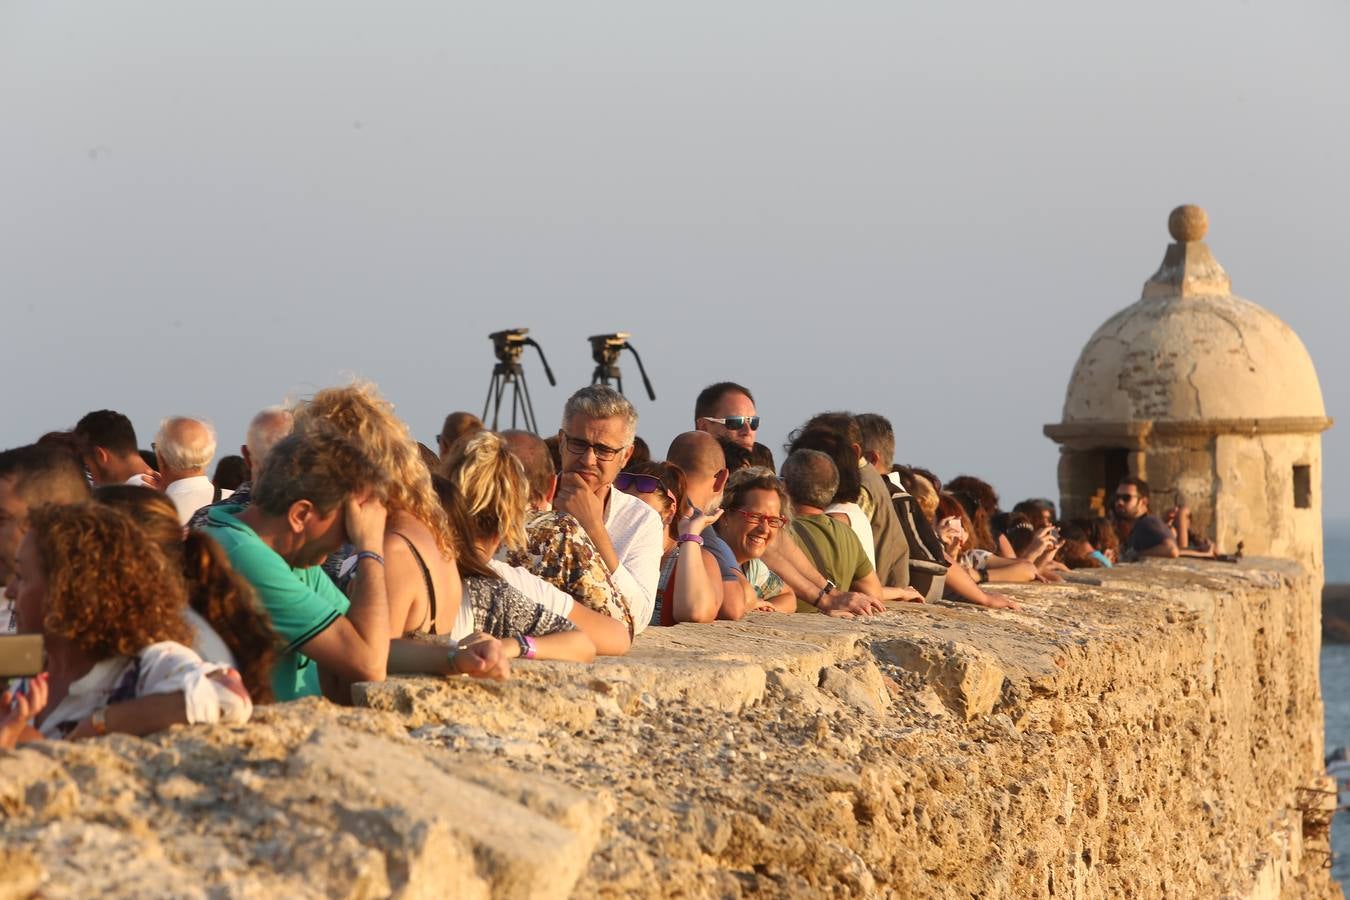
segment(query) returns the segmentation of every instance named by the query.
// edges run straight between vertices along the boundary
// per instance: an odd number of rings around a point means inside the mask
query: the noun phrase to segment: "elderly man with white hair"
[[[197,530],[207,527],[209,507],[228,502],[232,505],[245,507],[250,505],[253,482],[261,471],[265,460],[275,446],[293,432],[294,419],[290,410],[280,406],[272,406],[262,410],[255,415],[248,426],[245,443],[241,448],[241,453],[248,466],[250,477],[231,494],[224,492],[228,500],[217,500],[195,512],[188,523],[190,528]]]
[[[204,420],[181,416],[165,418],[161,423],[152,446],[156,456],[161,488],[175,503],[181,524],[186,525],[197,510],[230,495],[227,491],[215,487],[205,472],[216,452],[216,434],[210,423]]]

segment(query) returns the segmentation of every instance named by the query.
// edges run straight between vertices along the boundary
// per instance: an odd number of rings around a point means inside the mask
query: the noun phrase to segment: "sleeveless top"
[[[437,607],[434,583],[428,566],[412,540],[402,533],[392,532],[406,543],[413,555],[422,573],[429,600],[429,611],[426,625],[420,626],[410,633],[414,636],[437,635],[436,615]]]

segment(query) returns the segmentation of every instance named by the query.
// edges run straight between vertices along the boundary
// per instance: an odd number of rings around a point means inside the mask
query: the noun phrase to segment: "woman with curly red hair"
[[[30,528],[19,550],[17,572],[6,593],[15,601],[19,633],[43,633],[47,656],[47,710],[34,710],[38,730],[46,737],[86,737],[114,731],[143,735],[180,723],[245,722],[253,707],[237,673],[227,667],[204,663],[189,647],[193,633],[184,617],[188,594],[181,572],[125,513],[99,504],[42,506],[29,513]]]
[[[165,494],[130,485],[113,485],[96,488],[94,500],[127,513],[173,564],[178,565],[188,585],[188,604],[185,614],[194,632],[193,648],[204,660],[238,669],[254,703],[270,703],[274,697],[269,677],[276,654],[276,639],[267,616],[258,604],[251,585],[234,570],[222,548],[206,532],[182,530],[173,501]]]

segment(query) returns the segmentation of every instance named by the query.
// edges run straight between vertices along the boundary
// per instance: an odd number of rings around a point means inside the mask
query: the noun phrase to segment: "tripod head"
[[[539,355],[550,385],[556,386],[556,380],[547,362],[541,347],[534,339],[527,337],[529,328],[516,328],[493,332],[489,336],[494,345],[494,350],[499,366],[513,367],[519,369],[525,346],[533,346]]]
[[[588,338],[591,345],[592,357],[596,364],[592,383],[602,383],[608,386],[611,380],[617,381],[619,393],[622,393],[622,376],[618,364],[619,354],[625,349],[631,352],[637,362],[643,382],[650,399],[655,400],[655,394],[640,357],[635,348],[629,343],[630,333],[624,332],[616,332],[600,335],[593,335]]]

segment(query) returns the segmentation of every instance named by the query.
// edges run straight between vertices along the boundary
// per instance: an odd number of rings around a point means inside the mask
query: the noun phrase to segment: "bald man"
[[[216,452],[216,434],[209,422],[189,417],[175,416],[162,420],[153,445],[160,476],[160,487],[175,503],[181,524],[187,525],[197,510],[230,496],[231,492],[214,486],[205,472]]]
[[[721,444],[709,432],[691,431],[676,436],[667,452],[666,461],[680,468],[686,476],[686,501],[711,516],[721,508],[722,496],[729,474]],[[738,620],[750,609],[757,605],[753,589],[738,566],[733,552],[712,527],[706,527],[702,533],[703,551],[715,558],[722,582],[721,606],[710,615],[697,615],[690,621],[710,621],[715,618]]]

